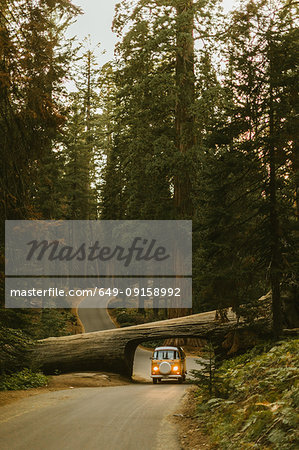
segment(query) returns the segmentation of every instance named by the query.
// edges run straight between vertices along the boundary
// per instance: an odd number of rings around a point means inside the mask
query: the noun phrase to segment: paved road
[[[174,411],[186,389],[183,385],[169,385],[133,384],[129,385],[106,388],[84,388],[52,392],[24,399],[12,404],[0,408],[0,450],[136,450],[179,450],[175,427],[165,418],[168,414]]]
[[[84,326],[85,332],[90,332],[103,330],[107,330],[115,327],[113,322],[111,320],[109,315],[105,309],[101,308],[97,308],[97,302],[95,298],[90,297],[83,300],[83,301],[79,306],[78,311],[80,319]],[[108,303],[109,298],[107,298]]]

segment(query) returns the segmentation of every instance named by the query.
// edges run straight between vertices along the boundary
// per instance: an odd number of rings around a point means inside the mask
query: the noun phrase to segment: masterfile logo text
[[[12,276],[141,276],[153,275],[164,276],[190,276],[192,271],[192,226],[191,221],[6,221],[6,275]]]

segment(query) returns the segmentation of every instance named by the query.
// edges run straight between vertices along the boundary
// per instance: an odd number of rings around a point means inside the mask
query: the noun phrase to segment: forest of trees
[[[273,331],[279,336],[283,326],[284,297],[294,303],[298,295],[299,158],[296,143],[298,125],[296,117],[298,74],[298,49],[297,4],[295,0],[242,0],[230,14],[224,15],[218,0],[122,0],[116,9],[112,27],[118,38],[114,59],[99,68],[95,51],[87,40],[80,44],[66,37],[67,28],[81,11],[68,0],[0,0],[0,61],[1,237],[1,302],[0,325],[24,329],[28,314],[4,311],[4,220],[17,219],[128,219],[193,219],[193,312],[233,307],[251,310],[260,296],[272,291]]]

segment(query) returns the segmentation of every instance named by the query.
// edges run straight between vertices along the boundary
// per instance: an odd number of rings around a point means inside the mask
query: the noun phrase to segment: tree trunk
[[[277,209],[277,199],[276,172],[274,130],[275,126],[274,121],[273,78],[272,57],[271,40],[269,43],[270,71],[270,82],[269,105],[269,186],[270,208],[270,228],[271,250],[270,280],[271,284],[272,298],[273,330],[273,334],[278,337],[282,332],[282,308],[280,288],[281,272],[281,258],[280,249],[279,226],[279,221]]]
[[[194,119],[194,114],[192,110],[194,102],[195,90],[194,57],[194,39],[193,35],[194,25],[194,21],[193,0],[175,0],[176,16],[176,102],[175,132],[176,130],[176,145],[178,150],[182,157],[182,165],[178,168],[175,178],[174,196],[176,219],[192,219],[192,213],[191,182],[192,174],[192,170],[190,152],[195,142]],[[188,309],[173,308],[168,311],[168,318],[178,317],[191,313]],[[180,273],[179,268],[176,268],[176,273]]]
[[[192,109],[194,98],[195,85],[194,64],[194,40],[193,35],[194,23],[193,0],[176,0],[177,27],[176,36],[176,87],[177,91],[176,110],[176,121],[175,125],[176,133],[176,144],[179,151],[183,156],[185,162],[184,167],[180,167],[181,173],[176,175],[175,182],[175,191],[174,198],[177,218],[190,218],[192,214],[191,187],[191,170],[190,165],[187,159],[187,154],[194,144],[194,116]]]
[[[138,313],[144,315],[145,315],[144,301],[148,298],[144,295],[146,293],[147,285],[147,281],[146,279],[144,280],[140,280],[139,283],[139,287],[138,306]]]

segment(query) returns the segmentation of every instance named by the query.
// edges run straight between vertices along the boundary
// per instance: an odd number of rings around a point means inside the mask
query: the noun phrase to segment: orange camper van
[[[163,346],[155,348],[155,349],[151,358],[151,377],[154,384],[160,381],[167,379],[177,379],[179,383],[183,383],[185,380],[187,371],[186,370],[186,357],[182,347]]]

